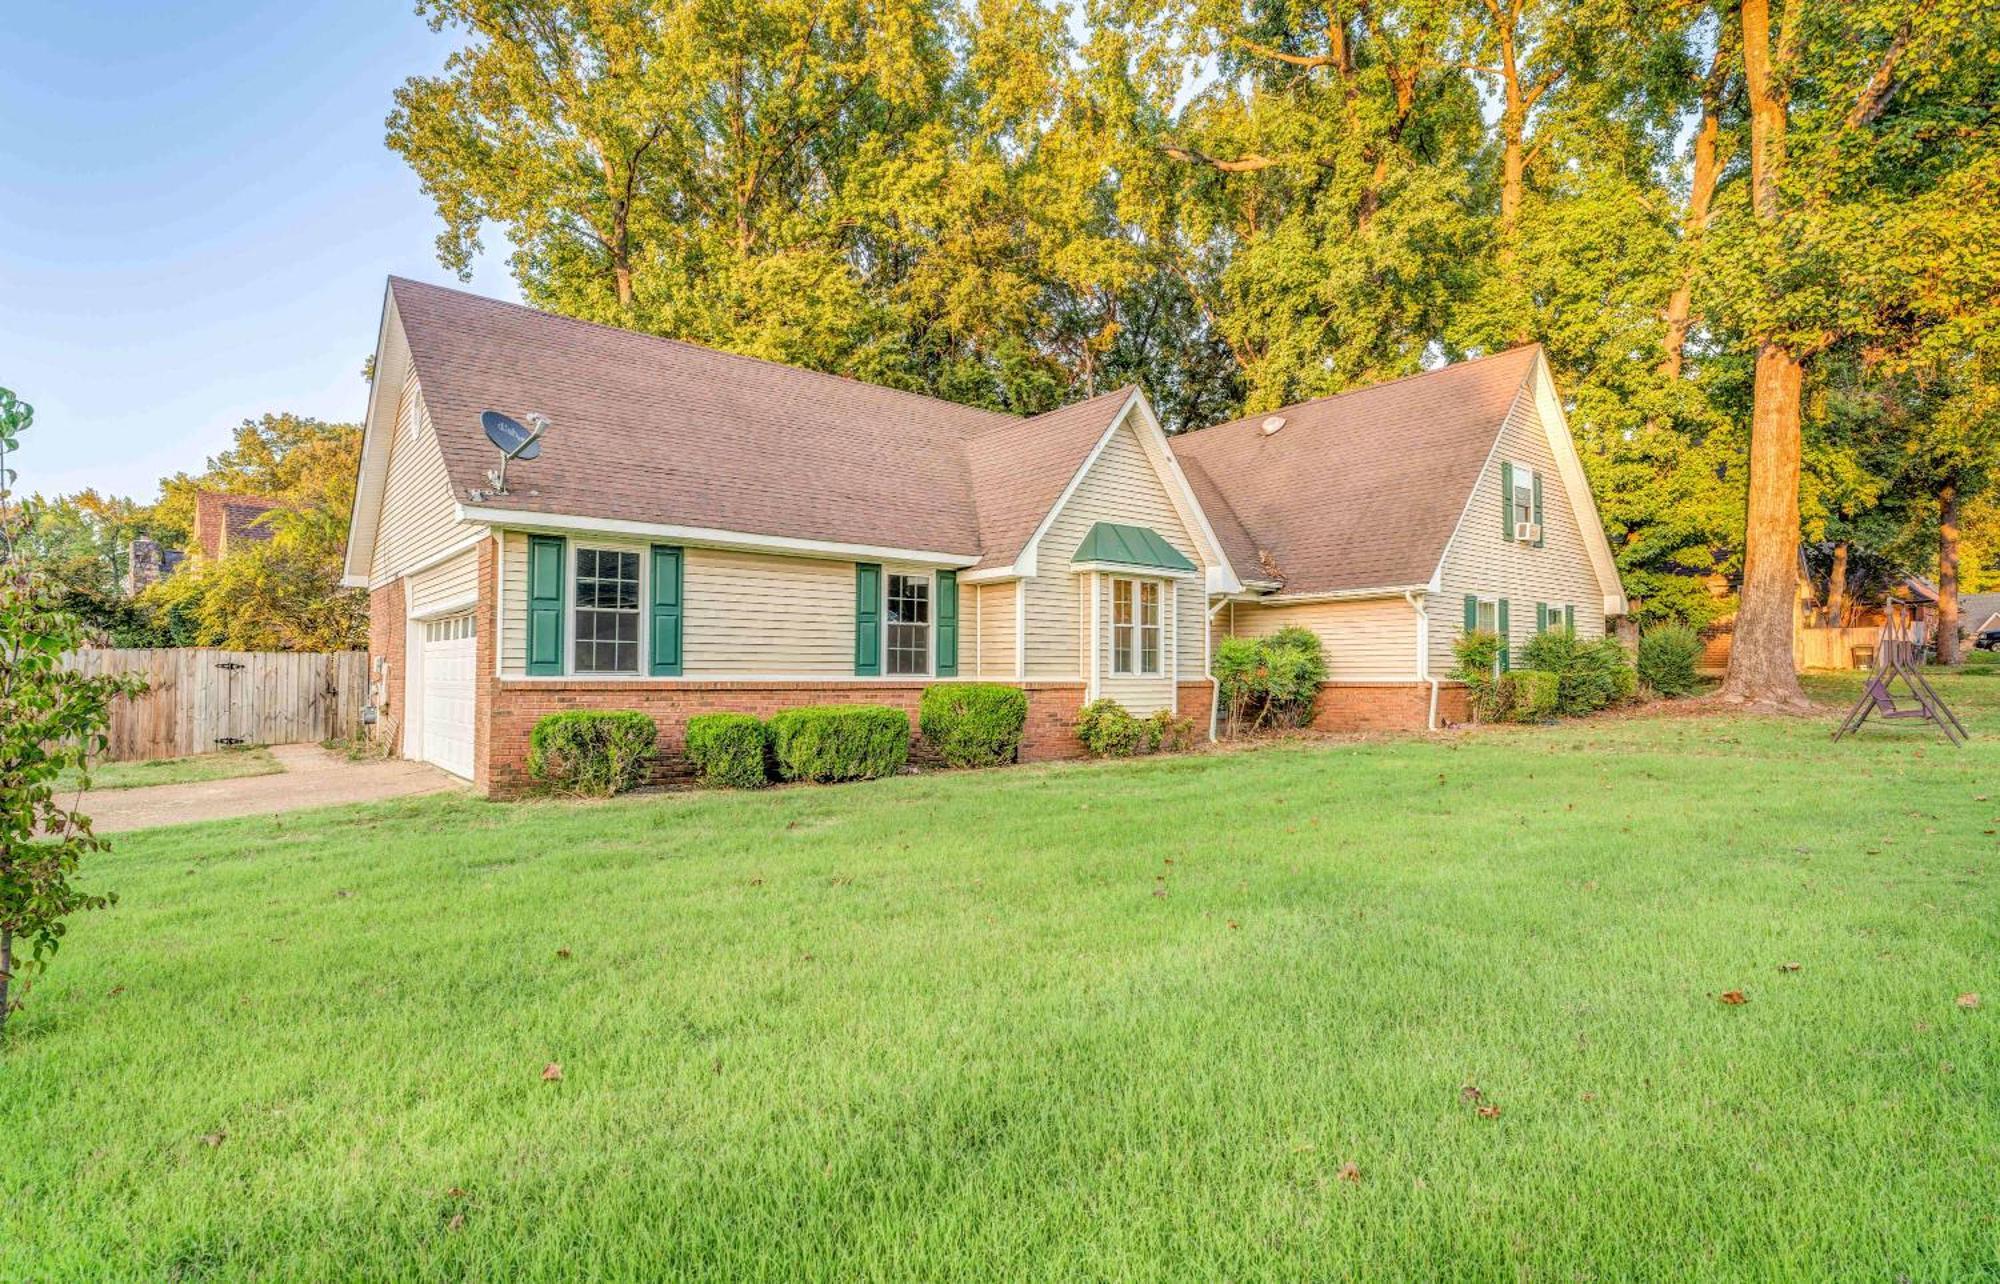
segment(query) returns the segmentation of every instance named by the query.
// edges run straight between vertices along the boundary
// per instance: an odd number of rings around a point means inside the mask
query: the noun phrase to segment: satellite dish
[[[495,410],[485,410],[480,417],[487,439],[509,459],[533,460],[540,455],[539,431],[531,431],[515,420]]]
[[[488,478],[492,485],[491,494],[507,494],[506,469],[508,463],[516,459],[533,460],[540,456],[540,440],[551,424],[546,416],[532,412],[526,415],[528,428],[501,412],[489,409],[481,413],[481,422],[488,440],[502,452],[499,469],[489,470]]]
[[[1267,436],[1273,435],[1283,428],[1287,421],[1283,416],[1272,415],[1263,421],[1260,428],[1262,435]]]

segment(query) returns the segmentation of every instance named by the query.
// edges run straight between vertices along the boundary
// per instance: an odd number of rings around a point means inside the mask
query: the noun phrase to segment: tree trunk
[[[1959,545],[1959,497],[1955,478],[1945,481],[1939,490],[1940,515],[1939,520],[1940,549],[1939,556],[1937,628],[1937,662],[1944,665],[1960,664]]]
[[[1797,681],[1794,627],[1798,601],[1799,494],[1801,462],[1801,362],[1782,346],[1767,342],[1760,347],[1756,364],[1743,582],[1727,673],[1720,695],[1723,699],[1774,711],[1802,711],[1811,707]]]
[[[1830,575],[1827,605],[1828,625],[1837,628],[1844,627],[1846,604],[1846,580],[1850,546],[1847,541],[1836,542],[1833,564]]]
[[[1702,116],[1693,144],[1693,165],[1689,203],[1683,228],[1682,251],[1685,260],[1679,282],[1668,304],[1661,373],[1669,380],[1679,379],[1683,366],[1685,341],[1690,327],[1693,289],[1695,281],[1694,258],[1710,219],[1712,200],[1719,174],[1718,153],[1719,126],[1726,75],[1726,42],[1719,37],[1716,55],[1701,92]]]

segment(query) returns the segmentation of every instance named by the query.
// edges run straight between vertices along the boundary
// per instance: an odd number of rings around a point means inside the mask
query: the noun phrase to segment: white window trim
[[[564,622],[565,670],[564,675],[537,675],[546,678],[628,681],[650,677],[647,661],[650,654],[650,612],[647,608],[651,570],[648,550],[627,545],[590,543],[571,540],[565,542],[568,564],[565,568],[567,617]],[[635,553],[638,557],[638,646],[635,669],[628,672],[579,672],[576,663],[578,595],[577,553],[585,550],[618,553]]]
[[[1162,578],[1127,576],[1109,576],[1110,622],[1106,655],[1108,676],[1114,679],[1158,679],[1169,675],[1168,638],[1169,582]],[[1117,667],[1120,656],[1116,618],[1116,593],[1120,583],[1131,585],[1133,614],[1128,659],[1133,667],[1121,672]],[[1150,672],[1143,670],[1144,636],[1142,585],[1151,585],[1155,590],[1157,622],[1151,626],[1157,635],[1155,651],[1156,669]]]
[[[1511,524],[1533,523],[1533,495],[1535,479],[1539,472],[1531,465],[1514,460],[1511,464],[1512,490],[1508,498],[1508,512]],[[1528,515],[1524,518],[1519,515],[1520,497],[1526,492]]]
[[[881,622],[878,656],[878,673],[881,678],[899,681],[920,680],[936,680],[938,616],[937,578],[935,572],[927,568],[898,568],[885,565],[882,570],[880,596],[878,606]],[[889,583],[892,576],[910,579],[922,578],[928,583],[928,620],[926,624],[926,668],[921,674],[892,674],[889,669],[889,631],[891,622],[888,617]]]

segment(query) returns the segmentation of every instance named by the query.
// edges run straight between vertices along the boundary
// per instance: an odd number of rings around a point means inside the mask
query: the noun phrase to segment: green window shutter
[[[1539,548],[1544,547],[1545,537],[1539,533],[1543,519],[1543,480],[1541,472],[1537,471],[1532,474],[1532,510],[1533,520],[1538,529],[1538,535],[1533,546]]]
[[[1498,600],[1497,611],[1498,631],[1503,643],[1499,653],[1499,665],[1502,672],[1511,671],[1511,641],[1509,617],[1509,600],[1503,598]]]
[[[1502,495],[1502,517],[1503,539],[1512,542],[1514,535],[1513,512],[1513,467],[1510,461],[1502,461],[1500,471],[1500,480]]]
[[[881,671],[882,637],[882,569],[879,564],[856,563],[855,627],[856,631],[854,670],[856,676],[878,676]]]
[[[1537,634],[1549,632],[1550,609],[1547,605],[1539,602],[1536,605],[1536,614],[1537,618],[1536,629]]]
[[[1476,595],[1467,594],[1464,599],[1464,615],[1463,620],[1464,632],[1469,634],[1478,630],[1478,599]]]
[[[937,572],[937,638],[936,675],[940,677],[956,677],[958,672],[958,585],[955,571],[943,570]]]
[[[1573,606],[1565,606],[1563,610],[1566,629],[1571,635],[1575,635],[1575,611]]]
[[[684,561],[684,549],[675,546],[655,545],[651,547],[650,658],[650,673],[657,676],[679,676],[682,671]]]
[[[528,560],[528,617],[526,671],[532,675],[559,675],[563,673],[564,572],[566,560],[566,541],[560,537],[532,536],[529,541]]]

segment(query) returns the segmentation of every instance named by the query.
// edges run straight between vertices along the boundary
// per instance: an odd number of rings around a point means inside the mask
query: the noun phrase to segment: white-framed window
[[[639,551],[576,546],[573,556],[573,672],[581,674],[638,674],[640,670],[641,594],[641,557]]]
[[[1111,583],[1112,604],[1111,625],[1112,670],[1114,674],[1153,676],[1160,674],[1163,649],[1161,583],[1157,581],[1114,578]]]
[[[1517,528],[1534,522],[1534,484],[1535,472],[1528,466],[1516,463],[1511,467],[1512,487],[1511,509],[1512,519]]]
[[[886,576],[885,651],[884,672],[890,675],[928,675],[930,667],[933,586],[929,574],[892,573]]]
[[[423,641],[428,642],[440,642],[465,639],[475,636],[474,616],[468,613],[452,617],[425,621],[423,628]]]
[[[1477,604],[1477,627],[1481,632],[1499,633],[1498,612],[1498,603],[1496,599],[1480,599]]]

